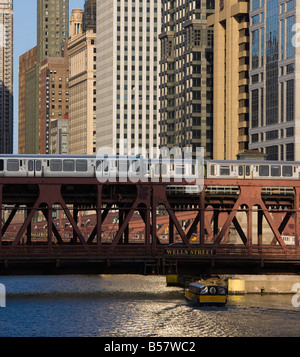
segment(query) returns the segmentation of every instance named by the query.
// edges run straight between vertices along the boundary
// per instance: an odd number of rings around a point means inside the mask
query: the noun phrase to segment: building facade
[[[69,64],[69,86],[70,98],[69,127],[70,137],[69,150],[70,154],[85,154],[92,155],[96,153],[96,62],[97,58],[96,49],[96,20],[92,10],[96,8],[96,1],[86,0],[84,11],[78,8],[73,10],[70,19],[70,37],[68,42]]]
[[[69,154],[69,122],[68,118],[64,118],[62,119],[52,120],[51,123],[51,150],[50,150],[52,154],[56,154],[65,155]]]
[[[13,13],[13,0],[0,0],[0,153],[13,153]]]
[[[69,31],[69,0],[37,0],[37,54],[39,63],[46,57],[60,57],[62,44],[64,42],[68,39]]]
[[[249,129],[249,14],[249,0],[215,0],[215,14],[208,18],[208,23],[214,30],[214,51],[213,88],[214,105],[213,110],[213,135],[214,139],[213,158],[221,160],[237,160],[237,155],[248,149],[249,139],[248,135]]]
[[[97,148],[110,147],[115,153],[119,154],[132,152],[134,148],[143,148],[152,156],[152,148],[158,146],[159,123],[159,71],[160,45],[158,37],[161,30],[161,0],[147,2],[143,1],[104,0],[97,2],[97,125],[96,129],[97,135]]]
[[[162,15],[163,21],[160,37],[162,51],[161,58],[160,74],[161,78],[160,95],[161,118],[160,125],[160,145],[171,148],[175,146],[184,147],[191,147],[195,153],[197,147],[204,147],[206,158],[212,158],[213,135],[213,30],[207,26],[207,17],[214,13],[214,1],[187,1],[183,0],[171,1],[162,0],[163,11]]]
[[[69,63],[67,51],[64,51],[64,56],[60,57],[52,57],[46,58],[41,62],[40,81],[40,103],[39,150],[40,154],[51,154],[51,121],[63,119],[68,116],[69,108]]]
[[[64,51],[64,42],[68,39],[69,25],[69,0],[37,0],[37,43],[36,50],[36,57],[31,68],[27,66],[25,73],[25,77],[23,72],[19,71],[20,81],[22,76],[25,78],[24,88],[25,88],[25,98],[19,97],[19,101],[24,102],[25,108],[25,119],[22,113],[19,119],[19,129],[21,133],[25,130],[25,146],[23,140],[19,134],[19,153],[35,154],[48,152],[50,146],[46,147],[45,127],[47,120],[44,108],[46,106],[47,98],[46,91],[41,91],[41,62],[47,58],[54,57],[56,58],[63,57]],[[48,128],[52,128],[49,122]],[[48,134],[48,139],[52,136]],[[44,75],[43,81],[46,79]]]
[[[19,57],[19,88],[18,111],[18,153],[23,154],[27,152],[26,147],[26,141],[28,142],[29,137],[25,134],[33,133],[33,128],[26,130],[26,107],[29,103],[28,102],[26,106],[26,84],[27,82],[27,90],[29,90],[28,85],[28,80],[26,81],[26,77],[29,70],[35,66],[37,62],[37,48],[36,46]],[[30,146],[28,144],[27,150]]]
[[[298,1],[294,0],[252,0],[250,10],[250,121],[250,149],[258,149],[266,154],[269,160],[300,160],[300,104],[297,98],[300,94],[300,81],[297,75],[300,70],[300,45],[295,41],[298,35],[292,27],[300,22],[300,5]],[[296,31],[300,30],[296,26]]]

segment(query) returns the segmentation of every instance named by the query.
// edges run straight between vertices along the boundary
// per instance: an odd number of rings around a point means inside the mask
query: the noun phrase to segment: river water
[[[0,308],[0,337],[149,337],[277,337],[300,337],[300,309],[291,304],[292,295],[257,295],[229,296],[228,304],[224,307],[192,307],[185,302],[183,287],[167,287],[165,276],[115,275],[65,275],[63,276],[0,276],[0,283],[4,285],[6,290],[6,306]]]

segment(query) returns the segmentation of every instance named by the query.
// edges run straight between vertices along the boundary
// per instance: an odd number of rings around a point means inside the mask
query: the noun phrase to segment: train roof
[[[250,165],[248,164],[261,165],[271,165],[269,164],[276,165],[300,165],[300,161],[284,161],[266,160],[205,160],[205,162],[209,163],[228,164],[245,164]]]

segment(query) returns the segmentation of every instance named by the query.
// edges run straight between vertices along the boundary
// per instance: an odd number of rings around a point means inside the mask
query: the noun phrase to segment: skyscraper
[[[300,160],[300,103],[298,99],[300,94],[300,82],[297,75],[300,71],[300,48],[299,43],[294,41],[298,36],[299,28],[293,29],[293,25],[300,22],[300,6],[299,1],[291,0],[252,0],[250,10],[250,141],[249,149],[258,149],[268,155],[268,159],[279,160]]]
[[[213,123],[214,140],[213,153],[213,158],[221,160],[236,160],[238,154],[243,152],[248,149],[249,105],[249,0],[240,1],[236,0],[215,0],[215,14],[208,18],[208,23],[214,30],[214,61],[213,78],[214,84],[213,88],[214,98]]]
[[[0,0],[0,153],[13,153],[13,0]]]
[[[63,43],[68,39],[69,25],[69,0],[37,0],[37,44],[34,55],[26,65],[20,67],[19,77],[23,82],[23,90],[19,95],[19,104],[22,104],[23,113],[19,113],[19,131],[25,134],[25,141],[19,134],[19,153],[37,154],[38,153],[48,153],[50,145],[46,142],[50,140],[51,119],[61,119],[57,117],[46,116],[45,111],[52,108],[40,111],[46,103],[50,94],[40,89],[41,79],[41,65],[43,60],[52,57],[62,57],[63,51]],[[20,57],[20,62],[26,58],[25,54]],[[59,84],[56,95],[59,95],[60,90]],[[54,71],[53,65],[54,61],[52,61],[52,71]],[[31,62],[32,67],[28,67]],[[58,63],[59,68],[62,63]],[[51,103],[51,105],[59,105]]]
[[[171,148],[175,146],[192,148],[195,154],[197,147],[204,147],[206,158],[212,158],[213,130],[213,72],[213,29],[207,27],[207,17],[214,13],[214,0],[200,1],[187,1],[183,0],[173,1],[162,0],[163,10],[162,16],[163,22],[160,37],[162,53],[160,73],[161,77],[160,104],[161,109],[160,144]]]
[[[46,57],[60,57],[61,53],[62,43],[68,39],[69,23],[69,0],[37,0],[37,46],[38,62],[40,62]]]
[[[111,147],[115,152],[120,154],[129,152],[132,148],[142,147],[152,154],[152,147],[158,146],[159,84],[159,72],[160,44],[158,38],[161,28],[161,0],[154,1],[114,0],[103,0],[97,2],[97,131],[97,147]]]
[[[69,124],[69,154],[87,154],[91,155],[96,153],[96,61],[97,57],[96,48],[96,19],[93,10],[96,9],[96,0],[86,0],[85,4],[84,11],[78,8],[72,10],[70,21],[70,37],[68,42],[69,62],[69,85],[70,101]]]

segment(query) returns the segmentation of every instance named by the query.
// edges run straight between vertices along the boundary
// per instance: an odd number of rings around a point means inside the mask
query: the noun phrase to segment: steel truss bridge
[[[203,189],[197,193],[189,192],[189,182],[112,182],[101,183],[95,178],[11,178],[3,177],[0,182],[0,273],[31,270],[54,272],[65,269],[72,271],[88,269],[101,273],[110,272],[166,273],[171,272],[192,274],[231,273],[300,273],[299,218],[300,181],[265,180],[205,179]]]

